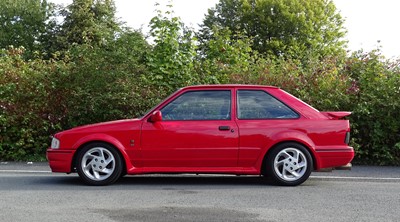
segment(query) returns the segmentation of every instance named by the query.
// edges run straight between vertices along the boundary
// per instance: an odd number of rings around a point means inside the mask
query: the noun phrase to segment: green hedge
[[[49,135],[79,125],[116,119],[138,117],[173,90],[165,86],[164,81],[160,84],[153,78],[148,81],[153,72],[149,70],[147,58],[151,50],[141,37],[132,35],[127,37],[136,47],[128,49],[115,43],[112,48],[94,48],[88,45],[82,45],[71,48],[63,59],[53,60],[32,59],[27,61],[23,59],[23,48],[10,48],[0,52],[0,160],[44,160],[45,151],[49,143]],[[277,58],[263,58],[251,52],[242,51],[242,54],[216,54],[211,57],[204,57],[193,60],[192,71],[196,77],[195,82],[203,84],[210,83],[238,83],[272,85],[279,86],[321,110],[344,110],[354,112],[350,117],[353,137],[352,144],[356,150],[355,163],[383,165],[400,165],[400,98],[400,79],[399,62],[386,60],[379,55],[379,51],[373,51],[368,53],[358,52],[344,59],[326,57],[323,61],[311,57],[306,61],[300,61]],[[172,74],[166,78],[175,78]],[[153,64],[152,69],[158,68]]]
[[[33,60],[27,62],[22,59],[23,49],[18,49],[10,48],[9,50],[1,52],[0,63],[0,126],[0,152],[1,160],[12,160],[39,159],[43,158],[43,152],[49,141],[48,137],[51,133],[62,129],[59,119],[60,115],[59,110],[55,109],[58,104],[58,94],[52,95],[56,91],[52,76],[64,75],[66,71],[66,67],[65,63],[61,61],[57,62],[53,61]]]
[[[141,36],[133,34],[124,38],[123,36],[110,47],[96,48],[89,45],[78,45],[73,47],[65,54],[63,59],[57,59],[45,60],[41,59],[23,60],[24,48],[11,48],[0,51],[0,160],[45,160],[45,151],[49,144],[49,136],[56,132],[80,125],[116,119],[129,118],[141,115],[144,111],[157,102],[156,91],[138,81],[146,70],[144,59],[148,50],[148,45]],[[125,48],[127,40],[137,47]]]
[[[400,165],[400,60],[387,60],[381,56],[379,49],[367,53],[360,51],[355,53],[344,60],[336,58],[326,58],[322,61],[311,58],[305,62],[279,59],[260,60],[250,66],[254,69],[231,76],[230,82],[269,85],[275,85],[282,88],[322,111],[352,111],[350,118],[353,138],[351,144],[355,149],[356,153],[355,162],[361,164],[388,165]]]

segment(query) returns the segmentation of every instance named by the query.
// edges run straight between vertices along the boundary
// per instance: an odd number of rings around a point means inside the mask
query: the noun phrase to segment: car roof
[[[215,88],[272,88],[277,89],[280,87],[271,86],[259,85],[255,85],[237,84],[216,84],[214,85],[197,85],[189,86],[181,88],[182,90],[185,89],[198,89]]]

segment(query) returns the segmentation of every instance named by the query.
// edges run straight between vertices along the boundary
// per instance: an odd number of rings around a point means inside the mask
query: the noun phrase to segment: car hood
[[[76,133],[87,132],[85,133],[92,132],[90,133],[97,132],[104,132],[118,130],[129,128],[137,126],[141,122],[140,119],[125,119],[123,120],[119,120],[104,122],[86,125],[80,126],[67,130],[61,132],[56,134],[56,137],[61,135],[63,134]]]

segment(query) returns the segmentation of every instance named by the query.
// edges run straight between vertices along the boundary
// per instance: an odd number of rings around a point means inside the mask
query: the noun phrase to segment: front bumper
[[[46,153],[46,157],[49,163],[50,169],[51,167],[52,172],[59,172],[70,173],[71,169],[72,161],[75,150],[63,150],[53,149],[49,148]]]

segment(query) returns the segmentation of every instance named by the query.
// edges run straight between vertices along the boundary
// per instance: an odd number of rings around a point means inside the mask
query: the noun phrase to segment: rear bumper
[[[52,172],[60,172],[69,173],[71,172],[71,168],[72,160],[75,150],[56,150],[49,148],[46,153],[46,156],[49,163],[50,169],[51,167]]]
[[[324,149],[316,150],[316,154],[318,161],[318,163],[317,170],[325,168],[336,168],[340,169],[345,166],[348,170],[352,166],[348,164],[353,160],[354,156],[354,149],[351,147],[342,147],[338,149]]]

